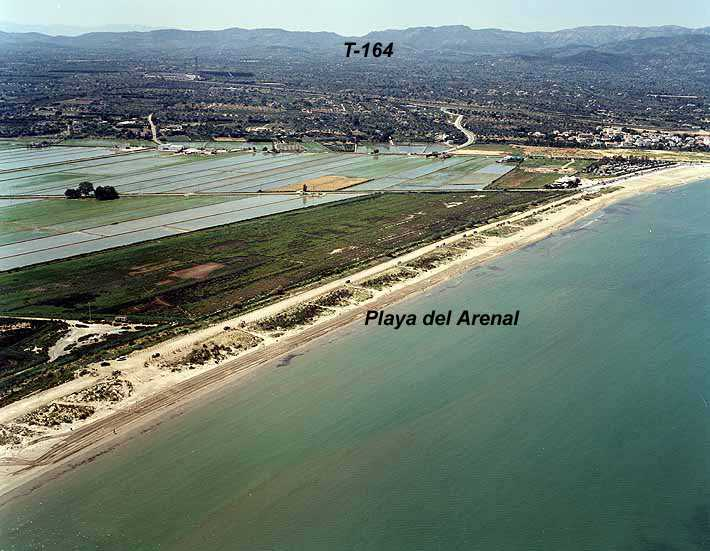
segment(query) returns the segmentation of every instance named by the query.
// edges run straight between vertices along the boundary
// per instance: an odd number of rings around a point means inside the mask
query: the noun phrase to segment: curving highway
[[[475,142],[476,136],[473,132],[465,128],[462,123],[463,115],[452,112],[442,107],[442,111],[447,114],[456,117],[453,124],[459,130],[467,137],[466,142],[460,145],[452,147],[449,151],[453,151],[467,147]]]

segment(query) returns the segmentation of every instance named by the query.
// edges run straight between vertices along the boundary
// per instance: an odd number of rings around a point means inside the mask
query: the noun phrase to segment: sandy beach
[[[149,430],[168,417],[181,414],[193,404],[226,382],[254,375],[258,367],[308,344],[315,339],[363,318],[366,310],[381,309],[428,289],[468,270],[474,266],[535,242],[610,204],[639,194],[676,186],[710,177],[710,165],[684,165],[627,178],[612,184],[623,188],[611,193],[596,194],[585,200],[577,196],[556,201],[507,218],[504,223],[511,224],[534,217],[534,223],[522,225],[517,232],[507,237],[487,236],[484,243],[469,249],[456,258],[382,289],[370,289],[371,298],[336,307],[313,323],[278,333],[252,330],[255,323],[344,287],[361,288],[359,284],[445,246],[453,246],[472,235],[471,230],[454,235],[373,267],[291,295],[283,300],[252,312],[170,340],[132,354],[122,361],[113,361],[107,366],[91,366],[95,375],[79,377],[59,386],[22,399],[0,410],[0,424],[7,424],[43,406],[89,388],[116,370],[132,385],[132,394],[123,400],[98,406],[94,414],[85,420],[61,425],[24,440],[20,446],[0,448],[0,505],[87,461],[119,445],[136,434]],[[169,369],[171,362],[182,363],[188,352],[222,338],[226,327],[256,335],[261,339],[259,343],[230,356],[188,369]],[[477,235],[501,225],[499,221],[476,229]]]

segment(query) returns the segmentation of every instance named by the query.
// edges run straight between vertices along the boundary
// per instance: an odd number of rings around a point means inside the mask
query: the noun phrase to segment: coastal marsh
[[[0,285],[5,291],[0,299],[0,311],[15,314],[79,318],[87,316],[90,307],[95,316],[124,315],[138,319],[187,321],[216,313],[234,314],[279,296],[294,287],[348,271],[488,221],[561,196],[560,192],[516,193],[498,193],[473,195],[467,194],[393,194],[369,196],[189,233],[0,274]],[[179,277],[186,270],[208,263],[220,267],[198,277]]]

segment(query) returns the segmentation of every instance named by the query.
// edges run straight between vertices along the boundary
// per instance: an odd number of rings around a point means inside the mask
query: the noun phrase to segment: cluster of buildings
[[[154,73],[144,73],[142,78],[149,79],[153,79],[169,81],[192,81],[199,80],[199,76],[197,74],[181,72],[156,72]]]
[[[177,143],[167,143],[165,144],[159,144],[157,148],[158,151],[189,155],[194,154],[210,155],[222,153],[228,153],[227,149],[219,149],[199,147],[201,148],[190,147]]]
[[[519,163],[524,161],[524,157],[517,155],[507,155],[495,162],[503,164],[506,163]]]
[[[558,179],[554,182],[546,184],[544,187],[547,189],[570,189],[577,188],[581,186],[581,179],[576,176],[565,176]]]
[[[655,149],[697,149],[710,148],[710,135],[677,133],[646,130],[631,130],[620,127],[598,127],[597,129],[600,141],[605,144],[616,143],[621,147]]]
[[[595,127],[594,132],[561,131],[555,130],[548,134],[540,132],[533,132],[528,136],[534,140],[549,141],[561,145],[575,144],[581,146],[600,148],[616,148],[670,150],[690,150],[699,151],[710,150],[710,134],[699,133],[693,134],[682,132],[631,129],[618,126]]]

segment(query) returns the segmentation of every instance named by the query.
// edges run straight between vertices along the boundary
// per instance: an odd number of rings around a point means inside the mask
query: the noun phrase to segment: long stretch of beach
[[[610,204],[638,194],[675,186],[710,177],[710,165],[684,165],[629,178],[615,184],[623,187],[611,193],[597,194],[588,199],[566,198],[510,217],[506,222],[511,223],[534,217],[534,221],[508,237],[487,237],[484,243],[468,250],[462,255],[416,276],[372,292],[372,296],[357,303],[333,309],[332,313],[308,325],[296,327],[277,336],[262,334],[260,343],[230,358],[193,369],[175,371],[150,367],[152,359],[176,357],[221,335],[226,327],[245,327],[347,285],[353,285],[431,252],[470,237],[472,232],[463,232],[362,271],[292,295],[266,307],[134,353],[124,360],[109,366],[94,366],[99,379],[120,366],[122,377],[132,382],[133,391],[130,397],[102,408],[86,420],[64,424],[35,439],[27,439],[22,446],[3,449],[0,470],[0,504],[43,483],[118,445],[138,432],[148,430],[167,416],[179,414],[193,402],[205,397],[228,380],[254,375],[256,368],[283,355],[288,354],[317,338],[362,318],[367,310],[382,309],[462,273],[476,265],[539,240]],[[97,375],[80,377],[57,387],[30,396],[0,410],[0,424],[6,424],[43,406],[96,384]],[[477,228],[477,234],[502,223],[498,221],[488,227]]]

